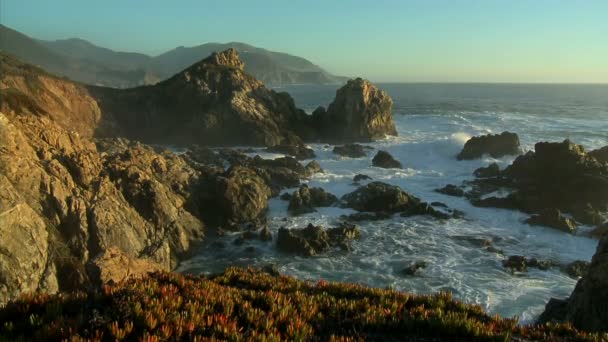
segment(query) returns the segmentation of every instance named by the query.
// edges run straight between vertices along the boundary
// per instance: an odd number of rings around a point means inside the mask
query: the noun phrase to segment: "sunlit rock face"
[[[385,138],[388,134],[396,137],[397,133],[392,116],[393,101],[387,93],[364,79],[358,78],[350,81],[337,91],[335,98],[326,111],[321,106],[313,114],[313,124],[321,140],[330,142],[369,141]]]

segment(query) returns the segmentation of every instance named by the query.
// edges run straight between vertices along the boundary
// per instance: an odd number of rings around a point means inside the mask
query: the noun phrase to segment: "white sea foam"
[[[608,144],[608,120],[588,118],[543,117],[541,121],[535,115],[495,112],[435,114],[395,116],[399,136],[368,144],[376,149],[363,158],[343,158],[332,153],[332,148],[321,144],[311,144],[325,173],[315,175],[309,182],[309,186],[320,186],[339,197],[357,188],[352,183],[352,177],[360,172],[378,180],[397,185],[428,202],[439,201],[466,213],[466,218],[441,221],[426,217],[401,218],[397,215],[386,221],[361,223],[362,238],[353,244],[353,251],[349,253],[336,252],[312,258],[305,258],[278,253],[273,244],[253,241],[248,244],[258,249],[256,253],[247,253],[244,246],[232,245],[233,236],[222,237],[228,247],[220,250],[205,244],[196,256],[181,266],[182,271],[210,273],[220,271],[229,265],[249,266],[275,263],[282,272],[304,279],[322,279],[362,283],[373,286],[388,287],[419,293],[449,291],[464,301],[481,304],[490,312],[510,317],[518,315],[524,323],[533,320],[543,309],[550,297],[567,297],[577,282],[556,268],[548,271],[532,270],[525,274],[511,274],[502,267],[503,256],[489,252],[466,241],[462,236],[492,239],[495,247],[503,250],[505,255],[524,255],[565,263],[577,260],[590,260],[598,242],[582,235],[591,228],[585,226],[577,236],[547,228],[528,226],[522,222],[528,216],[517,211],[474,207],[464,199],[440,194],[432,191],[449,183],[456,184],[471,178],[476,168],[495,162],[504,167],[512,162],[513,157],[458,161],[455,157],[470,136],[508,130],[518,132],[524,149],[531,150],[537,141],[560,141],[568,137],[590,149]],[[353,210],[336,208],[321,208],[315,213],[294,217],[287,215],[287,202],[275,198],[270,201],[270,228],[275,235],[280,226],[303,227],[310,222],[327,226],[333,225]],[[371,159],[378,149],[386,150],[403,163],[404,170],[371,167]],[[411,262],[424,259],[429,265],[416,277],[403,276],[401,270]],[[264,153],[263,157],[274,157],[278,155]]]

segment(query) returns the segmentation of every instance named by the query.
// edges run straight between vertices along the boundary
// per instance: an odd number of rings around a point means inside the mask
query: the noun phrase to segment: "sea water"
[[[227,247],[215,248],[208,241],[196,252],[194,257],[181,265],[180,271],[205,274],[219,272],[228,266],[260,266],[275,264],[280,272],[302,279],[353,282],[383,288],[388,287],[415,293],[451,292],[458,299],[483,306],[489,312],[508,317],[518,316],[522,323],[532,322],[543,310],[550,297],[564,298],[571,293],[577,281],[563,273],[556,267],[546,271],[531,269],[525,273],[511,273],[502,266],[502,261],[511,254],[550,260],[563,264],[578,260],[590,261],[598,242],[585,235],[593,227],[583,226],[573,235],[552,229],[524,224],[527,215],[517,211],[474,207],[463,198],[451,197],[432,191],[447,184],[458,184],[473,178],[472,171],[495,161],[504,169],[515,157],[493,158],[488,157],[471,161],[458,161],[455,157],[470,136],[506,131],[518,133],[524,150],[532,150],[537,141],[561,141],[568,138],[589,150],[608,145],[608,85],[380,84],[394,99],[394,117],[399,136],[367,144],[375,149],[363,158],[344,158],[332,153],[333,146],[311,144],[324,173],[317,174],[308,182],[309,186],[321,187],[339,197],[356,189],[352,181],[354,175],[361,173],[380,181],[396,185],[427,202],[439,201],[466,214],[462,219],[439,220],[425,216],[403,218],[396,215],[390,220],[358,223],[362,233],[361,239],[354,242],[350,252],[335,251],[310,258],[288,255],[278,252],[274,243],[250,241],[240,246],[234,245],[235,233],[220,237]],[[341,215],[353,213],[350,209],[320,208],[314,213],[293,217],[287,213],[287,202],[274,197],[269,203],[269,227],[275,237],[279,227],[302,228],[309,223],[330,227],[339,223]],[[298,106],[310,112],[320,105],[326,106],[334,97],[337,86],[300,86],[277,89],[292,94]],[[376,150],[386,150],[403,163],[404,169],[383,169],[370,166]],[[417,260],[427,261],[428,266],[414,276],[406,276],[401,270]],[[470,242],[470,238],[489,239],[504,255],[488,251]],[[260,149],[255,153],[265,158],[275,158],[281,155],[266,153]]]

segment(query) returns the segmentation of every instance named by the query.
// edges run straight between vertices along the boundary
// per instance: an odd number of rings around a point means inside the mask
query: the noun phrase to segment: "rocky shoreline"
[[[49,74],[0,53],[3,74],[0,78],[0,239],[0,305],[32,292],[56,293],[87,289],[92,291],[109,282],[119,283],[133,277],[145,277],[150,271],[173,271],[208,235],[231,231],[243,232],[234,244],[250,239],[275,242],[278,250],[308,257],[337,249],[347,252],[360,236],[357,221],[426,215],[441,221],[467,215],[437,202],[428,203],[398,187],[358,174],[353,180],[357,189],[339,198],[321,188],[306,186],[308,178],[323,171],[306,142],[341,144],[332,150],[342,158],[366,157],[372,148],[354,143],[371,141],[397,134],[392,118],[392,98],[364,79],[353,79],[343,86],[327,109],[319,108],[310,116],[297,108],[288,94],[274,92],[245,72],[236,51],[231,49],[211,56],[158,85],[123,90],[84,86]],[[608,206],[608,161],[604,148],[589,152],[567,140],[561,143],[537,143],[534,151],[520,156],[503,171],[496,164],[475,171],[475,179],[462,185],[450,184],[436,191],[448,195],[464,197],[476,206],[516,209],[531,214],[528,224],[549,226],[573,234],[578,223],[602,226]],[[603,289],[608,284],[606,252],[607,238],[605,234],[590,265],[555,265],[523,256],[507,256],[504,266],[515,271],[556,266],[582,277],[569,300],[551,300],[540,321],[572,322],[577,328],[596,332],[606,330],[608,297]],[[343,217],[346,221],[330,229],[312,224],[299,229],[281,228],[274,238],[266,226],[269,199],[280,196],[289,201],[288,210],[294,216],[331,206],[354,209],[356,213]],[[487,154],[495,157],[521,154],[518,136],[506,131],[500,135],[476,137],[468,141],[456,159],[472,159]],[[273,160],[250,156],[234,148],[209,148],[234,145],[265,146],[269,152],[287,155]],[[378,168],[401,169],[404,164],[385,151],[378,150],[371,163]],[[412,276],[427,266],[423,260],[406,267],[404,274]],[[187,146],[186,152],[179,155],[152,143]],[[490,196],[499,189],[511,193],[505,197]],[[298,188],[292,193],[281,193],[288,188]],[[482,246],[497,253],[490,244]]]

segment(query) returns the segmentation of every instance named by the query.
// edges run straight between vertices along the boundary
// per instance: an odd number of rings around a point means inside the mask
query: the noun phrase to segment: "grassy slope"
[[[0,311],[0,340],[55,340],[84,338],[94,340],[144,340],[148,341],[213,339],[237,341],[244,340],[270,341],[287,340],[413,340],[422,341],[445,340],[600,340],[599,336],[582,333],[566,325],[553,325],[518,327],[515,320],[489,316],[478,306],[464,304],[454,300],[447,294],[417,296],[391,290],[376,289],[350,284],[319,282],[311,283],[284,276],[275,277],[258,271],[233,268],[215,277],[205,278],[169,273],[155,274],[145,280],[133,280],[119,285],[106,285],[101,293],[93,294],[78,293],[58,296],[30,295],[9,304]]]

